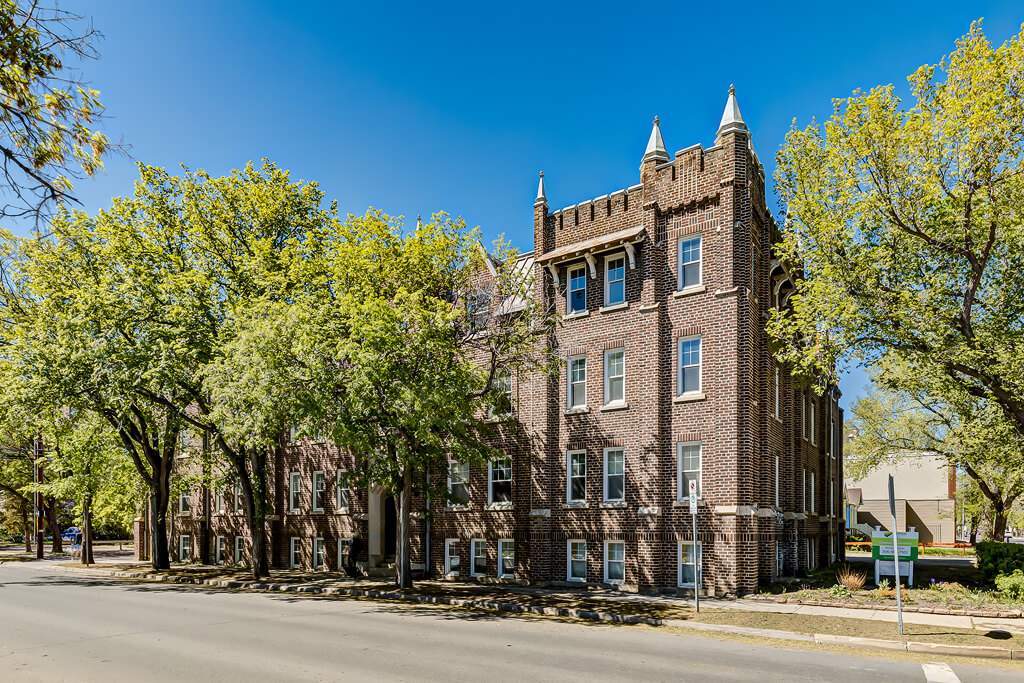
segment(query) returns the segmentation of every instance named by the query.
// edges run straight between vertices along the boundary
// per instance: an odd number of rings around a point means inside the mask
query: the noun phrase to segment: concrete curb
[[[852,609],[891,611],[895,611],[897,606],[888,604],[871,605],[851,604],[838,601],[803,599],[791,599],[784,596],[761,596],[749,595],[742,599],[765,603]],[[957,608],[929,607],[920,607],[912,605],[903,605],[903,611],[908,612],[954,616],[967,616],[981,618],[992,618],[1019,619],[1024,618],[1024,610],[984,610]]]
[[[147,572],[117,571],[99,569],[85,570],[57,566],[61,570],[74,572],[89,571],[99,575],[167,583],[201,585],[229,589],[343,596],[482,609],[511,613],[565,617],[597,622],[677,627],[689,630],[747,635],[787,641],[811,642],[820,645],[841,645],[911,652],[982,658],[1024,660],[1024,651],[986,646],[952,645],[826,634],[807,634],[781,630],[694,622],[678,619],[663,619],[638,615],[623,615],[584,609],[528,605],[485,599],[451,598],[437,595],[407,595],[395,590],[335,586],[325,587],[307,584],[291,584],[215,578],[205,579],[182,576],[171,576]]]

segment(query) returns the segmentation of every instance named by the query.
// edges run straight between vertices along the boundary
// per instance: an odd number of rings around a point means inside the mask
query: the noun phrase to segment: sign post
[[[700,604],[699,592],[702,585],[702,557],[701,548],[699,544],[698,526],[697,491],[697,481],[693,479],[689,481],[689,507],[691,512],[693,535],[694,569],[694,587],[695,609],[699,614]]]
[[[904,636],[904,630],[902,610],[901,587],[900,581],[899,562],[898,534],[894,490],[894,479],[891,473],[888,478],[888,490],[889,504],[892,522],[893,561],[895,576],[895,585],[897,606],[898,622],[898,632],[900,636]]]

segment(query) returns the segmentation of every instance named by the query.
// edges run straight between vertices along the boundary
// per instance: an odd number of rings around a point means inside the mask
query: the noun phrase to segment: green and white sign
[[[915,561],[919,554],[919,536],[916,532],[897,532],[896,544],[900,561]],[[893,541],[891,532],[879,530],[872,533],[872,559],[877,560],[893,560]]]

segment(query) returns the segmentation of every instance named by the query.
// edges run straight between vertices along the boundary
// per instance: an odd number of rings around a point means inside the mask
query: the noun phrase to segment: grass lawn
[[[689,621],[771,629],[810,634],[842,635],[893,640],[899,640],[896,623],[869,620],[795,614],[783,614],[764,612],[746,612],[735,610],[707,610]],[[1010,649],[1024,649],[1024,637],[1003,631],[985,631],[915,624],[905,624],[906,639],[918,642],[999,647]]]

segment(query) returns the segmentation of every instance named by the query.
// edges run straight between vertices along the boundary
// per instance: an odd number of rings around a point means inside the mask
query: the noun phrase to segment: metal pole
[[[698,532],[697,487],[696,479],[689,482],[689,506],[691,511],[693,535],[694,573],[694,588],[695,610],[699,614],[700,606],[700,598],[699,593],[702,586],[702,555]]]
[[[41,491],[36,491],[34,497],[35,520],[36,530],[36,559],[44,559],[45,524],[43,500],[43,495]],[[34,479],[37,484],[43,484],[43,472],[39,460],[41,456],[41,445],[40,441],[37,437],[33,443],[33,465]]]
[[[899,563],[898,536],[897,521],[895,509],[894,482],[893,476],[890,474],[888,479],[890,507],[892,519],[892,532],[895,585],[897,606],[898,622],[898,632],[900,636],[904,635],[900,578]]]

